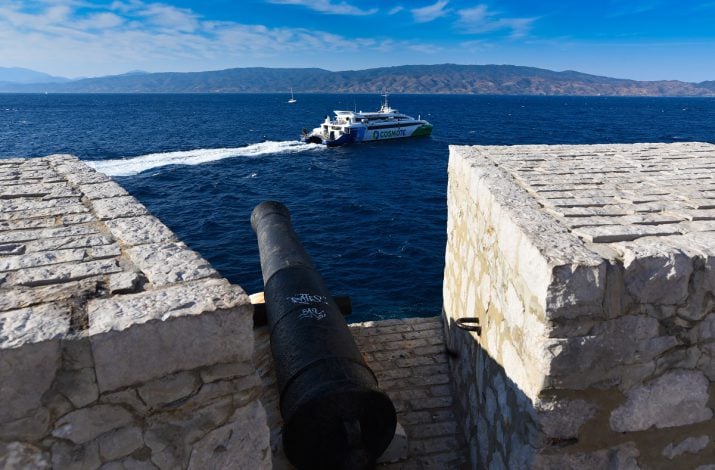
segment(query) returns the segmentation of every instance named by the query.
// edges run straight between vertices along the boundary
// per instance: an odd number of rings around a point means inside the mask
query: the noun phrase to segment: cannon
[[[361,469],[374,467],[376,460],[388,446],[394,435],[396,426],[396,411],[389,397],[379,389],[375,375],[364,361],[341,312],[293,230],[289,211],[283,204],[273,201],[265,201],[256,206],[251,215],[251,224],[257,236],[271,346],[280,396],[280,409],[283,420],[282,436],[284,452],[293,465],[300,469]]]

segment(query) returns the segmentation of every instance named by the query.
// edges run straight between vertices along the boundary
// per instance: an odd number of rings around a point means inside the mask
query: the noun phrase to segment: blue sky
[[[132,70],[184,72],[255,66],[276,67],[319,67],[331,70],[348,70],[397,65],[446,63],[527,65],[555,70],[573,70],[600,75],[645,80],[676,79],[688,81],[715,80],[715,0],[601,0],[597,1],[513,0],[495,1],[437,0],[185,0],[158,2],[147,0],[0,0],[0,67],[23,67],[66,77],[94,76],[123,73]]]

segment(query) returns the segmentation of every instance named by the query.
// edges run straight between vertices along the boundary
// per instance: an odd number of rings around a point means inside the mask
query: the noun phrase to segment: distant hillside
[[[56,77],[40,72],[28,69],[15,67],[0,67],[0,82],[8,84],[21,84],[44,83],[53,83],[68,82],[69,79],[61,77]]]
[[[396,93],[448,93],[471,94],[649,96],[715,96],[715,80],[698,84],[678,81],[640,81],[603,77],[571,71],[558,72],[537,68],[507,65],[465,65],[444,64],[440,65],[411,65],[352,71],[332,72],[317,68],[239,68],[216,71],[188,73],[163,73],[129,74],[85,79],[62,83],[18,85],[0,84],[0,91],[13,92],[116,93],[245,93],[284,92],[292,88],[297,92],[371,93],[387,90]]]

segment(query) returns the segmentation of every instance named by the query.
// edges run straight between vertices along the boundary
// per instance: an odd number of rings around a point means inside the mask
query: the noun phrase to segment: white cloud
[[[397,7],[393,7],[390,11],[389,9],[388,15],[393,15],[399,12],[404,10],[404,7],[400,6],[395,6]]]
[[[350,37],[318,30],[245,24],[229,21],[207,21],[191,10],[178,9],[165,4],[135,0],[116,1],[102,7],[67,1],[58,7],[56,0],[27,8],[25,0],[4,0],[0,5],[0,65],[17,66],[69,77],[115,74],[138,69],[149,71],[185,71],[212,70],[245,66],[304,66],[312,60],[324,67],[336,66],[341,59],[331,63],[325,59],[345,58],[344,51],[355,52],[354,57],[368,55],[373,62],[392,62],[392,54],[399,53],[404,60],[406,50],[433,51],[433,46],[413,41],[400,41],[371,37]]]
[[[138,15],[145,18],[147,21],[157,26],[178,31],[190,32],[194,31],[198,28],[199,22],[197,16],[189,10],[181,9],[172,6],[156,3],[150,3],[136,10]]]
[[[412,9],[411,11],[416,22],[421,23],[430,22],[449,13],[449,11],[444,9],[449,2],[446,0],[438,0],[435,4],[420,8]]]
[[[370,15],[376,13],[377,9],[362,10],[345,2],[337,3],[332,3],[331,0],[267,0],[269,3],[291,5],[299,5],[321,13],[335,14],[340,15]]]
[[[116,14],[107,12],[88,15],[84,20],[77,20],[75,24],[76,27],[81,30],[93,30],[113,28],[120,26],[124,23],[124,19]]]
[[[517,38],[525,36],[529,31],[536,18],[499,18],[498,13],[490,11],[486,5],[482,4],[475,7],[463,9],[457,11],[459,18],[457,22],[457,26],[462,32],[472,34],[481,34],[504,30],[509,31],[512,38]]]

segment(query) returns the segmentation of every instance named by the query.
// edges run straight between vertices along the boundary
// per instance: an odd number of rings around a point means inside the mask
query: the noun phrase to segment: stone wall
[[[458,404],[473,468],[712,468],[715,455],[715,146],[708,143],[566,146],[450,147],[448,207],[448,238],[444,286],[444,317],[448,345],[457,357],[452,362]],[[481,332],[459,329],[456,320],[475,316],[481,324]]]
[[[69,156],[0,160],[0,439],[0,468],[235,468],[271,468],[269,434],[264,408],[258,399],[261,388],[253,363],[252,306],[243,290],[221,278],[207,262],[176,239],[173,233],[111,179]]]

